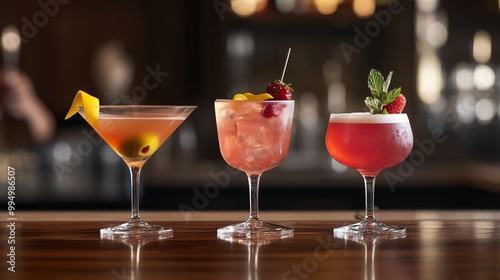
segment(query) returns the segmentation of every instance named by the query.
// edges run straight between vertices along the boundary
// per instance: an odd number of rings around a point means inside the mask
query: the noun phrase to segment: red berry
[[[266,104],[264,108],[261,113],[264,117],[269,118],[271,118],[277,116],[277,110],[275,110],[275,104]]]
[[[393,102],[385,106],[385,108],[389,114],[400,114],[403,110],[406,104],[406,99],[404,95],[403,94],[399,94]]]
[[[267,86],[266,91],[266,92],[270,94],[277,100],[291,100],[292,98],[293,89],[290,86],[279,80],[276,81],[271,83]]]
[[[279,80],[270,83],[266,88],[266,92],[273,96],[273,100],[291,100],[293,91],[289,84],[285,84],[284,82]],[[282,106],[278,106],[277,104],[268,104],[263,108],[262,113],[263,116],[269,118],[278,116],[282,110]]]
[[[287,106],[283,104],[279,104],[273,103],[271,104],[266,104],[263,109],[261,113],[264,117],[269,118],[275,117],[279,115],[283,109],[284,108]]]

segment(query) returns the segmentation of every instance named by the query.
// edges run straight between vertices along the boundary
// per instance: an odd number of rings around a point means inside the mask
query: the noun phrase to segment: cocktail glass
[[[282,238],[293,236],[293,228],[273,224],[262,221],[259,216],[258,195],[260,178],[263,173],[279,165],[285,158],[288,153],[292,129],[294,106],[294,100],[278,101],[269,100],[265,101],[247,101],[215,100],[215,111],[219,145],[222,156],[227,163],[233,167],[246,173],[249,185],[250,211],[248,219],[244,222],[219,228],[217,232],[219,237],[229,236],[251,238],[259,238],[268,237]]]
[[[340,163],[357,170],[364,177],[365,191],[365,217],[359,222],[334,229],[335,235],[361,235],[365,234],[378,235],[389,235],[402,237],[406,236],[406,229],[398,226],[384,224],[375,218],[374,211],[374,189],[376,176],[383,170],[401,163],[409,154],[413,146],[413,135],[409,120],[406,114],[381,114],[359,113],[345,113],[343,114],[331,114],[325,138],[327,150],[333,158]]]
[[[99,106],[98,122],[91,126],[117,154],[122,158],[129,168],[131,179],[131,216],[128,222],[112,227],[100,229],[101,238],[153,238],[162,239],[174,236],[172,228],[149,224],[143,221],[139,214],[139,199],[141,176],[141,169],[146,162],[154,153],[182,123],[196,107],[192,106],[124,106],[118,105],[114,106]],[[83,107],[79,107],[79,114],[85,118]]]

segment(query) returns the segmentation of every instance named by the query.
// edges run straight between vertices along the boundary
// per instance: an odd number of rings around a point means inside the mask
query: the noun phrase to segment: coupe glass
[[[112,227],[100,229],[101,237],[106,238],[141,238],[146,237],[162,239],[174,236],[172,228],[149,224],[140,219],[139,210],[140,177],[142,167],[153,154],[182,123],[196,107],[192,106],[117,106],[99,106],[98,122],[92,127],[116,153],[122,158],[129,168],[131,179],[131,216],[128,222]],[[81,116],[85,118],[84,107],[80,107],[79,112]]]
[[[244,222],[218,229],[218,237],[229,236],[251,238],[282,238],[293,236],[293,228],[273,224],[262,221],[259,216],[258,195],[260,178],[263,173],[279,165],[285,158],[288,153],[292,129],[294,106],[294,100],[278,101],[247,101],[215,100],[215,111],[219,145],[222,156],[227,163],[238,170],[245,172],[248,178],[250,207],[249,218]]]
[[[326,146],[331,156],[340,163],[357,170],[364,177],[365,191],[365,217],[359,222],[334,229],[335,235],[361,235],[365,234],[378,235],[388,235],[404,237],[407,229],[397,226],[384,224],[376,219],[374,213],[374,189],[376,176],[383,170],[401,163],[411,152],[413,145],[413,135],[409,120],[406,114],[382,114],[360,113],[345,113],[343,114],[331,114],[326,134]]]

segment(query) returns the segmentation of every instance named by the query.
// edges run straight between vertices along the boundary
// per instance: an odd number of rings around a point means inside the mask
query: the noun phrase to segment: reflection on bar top
[[[425,220],[500,220],[500,210],[470,210],[446,211],[422,210],[386,211],[380,210],[376,213],[378,218],[384,220],[397,220],[402,221]],[[21,211],[16,214],[17,222],[40,221],[113,221],[122,220],[130,214],[126,211]],[[146,219],[152,221],[233,221],[241,220],[247,215],[247,211],[195,211],[191,212],[181,211],[144,211],[140,214]],[[356,211],[262,211],[261,216],[267,220],[282,221],[351,221],[355,220]],[[2,218],[5,221],[7,217]]]

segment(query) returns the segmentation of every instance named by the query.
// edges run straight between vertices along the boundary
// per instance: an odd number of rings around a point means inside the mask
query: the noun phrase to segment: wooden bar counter
[[[142,216],[146,221],[174,228],[174,238],[144,242],[124,242],[100,239],[98,229],[126,221],[129,216],[127,212],[17,212],[14,218],[3,215],[1,222],[1,264],[0,279],[11,280],[69,279],[106,280],[139,279],[288,279],[292,280],[315,279],[421,279],[452,280],[479,279],[500,279],[500,211],[377,211],[379,220],[407,227],[407,237],[399,239],[377,239],[351,240],[332,237],[332,228],[356,221],[354,211],[310,212],[261,212],[261,218],[295,228],[294,237],[266,242],[234,242],[218,239],[216,233],[217,228],[246,219],[247,212],[201,212],[189,215],[179,212],[143,212]]]

